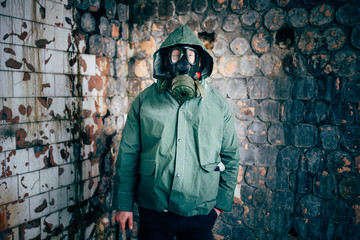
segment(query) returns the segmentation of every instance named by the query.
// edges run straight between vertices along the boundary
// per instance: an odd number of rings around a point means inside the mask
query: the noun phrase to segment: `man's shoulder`
[[[142,102],[148,98],[152,98],[152,97],[156,96],[157,92],[156,83],[153,83],[138,94],[135,99],[141,102]]]
[[[225,105],[227,105],[227,102],[225,98],[221,95],[219,91],[212,86],[207,80],[205,83],[204,81],[204,86],[207,91],[206,92],[208,96],[207,96],[210,100],[210,101],[215,103],[216,104],[220,105],[222,108]]]

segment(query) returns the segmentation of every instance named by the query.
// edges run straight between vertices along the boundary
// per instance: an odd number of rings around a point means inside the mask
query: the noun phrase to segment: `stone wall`
[[[360,42],[359,31],[360,6],[358,1],[260,0],[183,0],[171,1],[159,0],[145,1],[132,1],[130,42],[134,52],[129,61],[128,91],[131,96],[137,95],[141,89],[154,81],[152,77],[152,53],[178,24],[186,24],[196,33],[215,57],[214,73],[209,80],[229,102],[233,109],[241,154],[240,169],[232,213],[223,213],[217,222],[214,231],[216,239],[359,239],[360,230],[360,149],[359,102],[360,98],[359,65]]]
[[[216,239],[360,239],[360,229],[360,125],[360,84],[359,80],[360,54],[360,4],[355,0],[173,0],[1,0],[0,5],[0,87],[0,160],[1,164],[0,185],[0,239],[114,239],[116,235],[137,237],[137,222],[133,232],[116,232],[111,204],[113,167],[127,111],[134,97],[156,80],[152,78],[152,55],[172,30],[181,24],[186,24],[195,32],[214,56],[215,63],[214,72],[209,80],[229,102],[234,114],[241,155],[240,168],[232,213],[222,213],[213,231]]]

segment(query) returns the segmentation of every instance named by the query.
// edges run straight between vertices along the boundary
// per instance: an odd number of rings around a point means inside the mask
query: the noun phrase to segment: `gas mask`
[[[169,35],[161,45],[159,49],[153,54],[153,77],[157,79],[156,85],[158,93],[162,94],[168,91],[181,103],[182,103],[189,99],[197,97],[205,98],[204,90],[199,82],[207,78],[211,75],[213,68],[213,58],[200,40],[188,26],[184,25],[181,25],[171,33]]]
[[[203,90],[201,85],[199,81],[200,76],[199,70],[200,66],[199,55],[198,51],[194,48],[189,46],[183,45],[178,45],[169,49],[165,64],[166,68],[168,83],[172,94],[176,100],[182,103],[192,98],[197,97],[203,96]]]

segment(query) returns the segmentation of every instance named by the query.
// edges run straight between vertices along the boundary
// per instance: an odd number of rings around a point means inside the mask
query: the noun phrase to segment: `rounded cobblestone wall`
[[[360,76],[359,72],[360,62],[360,6],[357,0],[328,0],[321,1],[299,0],[156,0],[119,1],[106,0],[96,5],[99,1],[78,1],[78,17],[81,31],[86,32],[86,46],[89,53],[110,58],[107,91],[108,113],[104,116],[107,135],[114,134],[111,155],[107,160],[114,159],[124,120],[124,115],[127,99],[131,100],[145,88],[155,81],[152,77],[152,55],[172,30],[181,24],[188,25],[198,36],[214,57],[215,64],[213,73],[209,81],[228,101],[233,110],[241,154],[240,168],[232,213],[222,213],[214,228],[214,237],[220,239],[360,239]],[[112,35],[117,27],[120,31],[118,36]],[[105,175],[110,171],[102,170]]]

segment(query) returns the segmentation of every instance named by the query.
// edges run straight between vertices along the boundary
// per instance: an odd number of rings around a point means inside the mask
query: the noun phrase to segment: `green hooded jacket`
[[[113,207],[117,210],[124,211],[133,211],[135,201],[142,207],[157,211],[167,211],[184,216],[206,215],[215,207],[227,211],[231,211],[239,164],[238,138],[234,126],[232,114],[226,100],[204,79],[211,74],[213,61],[210,55],[195,34],[187,26],[179,26],[165,41],[154,55],[154,62],[161,64],[159,58],[162,49],[179,44],[185,44],[200,47],[203,51],[202,59],[208,58],[204,61],[208,65],[203,68],[203,77],[201,83],[207,97],[194,98],[179,104],[168,90],[160,94],[156,82],[139,94],[133,102],[124,128],[116,164],[116,171],[114,179]],[[154,76],[161,80],[161,66],[156,70],[154,65]],[[220,167],[224,171],[217,171]]]

